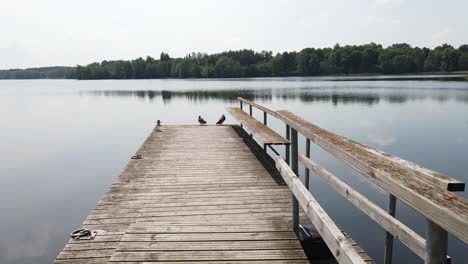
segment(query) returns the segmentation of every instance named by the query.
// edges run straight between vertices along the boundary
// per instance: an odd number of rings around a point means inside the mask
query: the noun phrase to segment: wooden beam
[[[297,199],[300,205],[315,227],[339,263],[342,264],[358,263],[362,264],[366,263],[344,235],[312,195],[305,187],[300,180],[283,159],[279,156],[276,157],[276,166],[282,176],[292,192]]]
[[[367,215],[387,231],[397,238],[412,251],[421,258],[424,259],[425,249],[425,240],[415,232],[375,204],[359,193],[315,162],[309,159],[303,155],[299,155],[300,162],[306,167],[315,172],[319,176],[336,191],[356,207]]]
[[[290,144],[290,141],[284,138],[273,130],[263,124],[257,120],[253,117],[243,111],[239,108],[235,107],[227,107],[226,109],[228,113],[242,124],[244,125],[245,129],[252,133],[253,137],[260,141],[262,144],[275,145],[286,145]]]
[[[414,175],[424,178],[430,182],[440,187],[449,191],[464,191],[465,187],[465,183],[458,180],[423,167],[419,165],[384,152],[359,143],[357,142],[353,142],[359,145],[363,148],[372,153],[380,157],[385,159],[390,162],[395,166],[407,170]]]
[[[365,148],[355,142],[325,130],[285,110],[278,111],[280,119],[324,149],[362,174],[379,186],[423,215],[464,242],[468,244],[468,202],[464,198],[446,190],[428,181],[426,177],[419,177],[401,166],[397,166],[392,162],[380,156],[370,152]]]
[[[271,115],[275,117],[278,117],[278,113],[275,111],[263,106],[251,101],[245,99],[241,97],[236,98],[241,102],[243,102],[258,109]]]
[[[464,191],[465,187],[465,183],[458,180],[442,174],[423,167],[419,165],[384,152],[359,143],[349,140],[370,152],[386,160],[391,163],[395,166],[404,169],[413,174],[418,176],[423,177],[429,181],[447,190],[452,191]],[[281,118],[281,111],[275,111],[245,99],[239,96],[238,99],[241,103],[243,102],[272,115],[273,116],[281,120],[286,121]]]

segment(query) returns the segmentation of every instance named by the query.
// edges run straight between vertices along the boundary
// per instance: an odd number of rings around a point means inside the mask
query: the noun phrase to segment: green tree
[[[424,70],[427,72],[431,72],[438,71],[440,70],[441,62],[441,55],[439,51],[434,50],[430,52],[425,61],[424,66]]]
[[[461,52],[461,53],[459,57],[458,64],[458,70],[465,71],[467,71],[468,69],[468,50]]]
[[[214,68],[216,75],[216,77],[221,78],[226,78],[241,77],[241,66],[239,62],[225,56],[221,56],[216,63]]]

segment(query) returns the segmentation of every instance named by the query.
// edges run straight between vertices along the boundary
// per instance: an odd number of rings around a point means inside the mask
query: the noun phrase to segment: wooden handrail
[[[292,177],[298,173],[298,161],[304,164],[306,169],[306,183],[309,176],[308,169],[312,170],[329,184],[339,193],[344,196],[353,204],[382,226],[387,231],[386,240],[385,263],[391,263],[392,255],[393,235],[397,238],[418,256],[424,259],[426,264],[447,263],[447,232],[468,244],[468,201],[460,196],[456,195],[451,191],[464,191],[465,183],[389,154],[327,131],[285,110],[274,111],[250,101],[239,97],[240,102],[248,104],[251,113],[253,106],[264,112],[265,126],[267,113],[284,122],[286,126],[286,138],[292,137],[292,152],[287,146],[286,151],[286,163],[277,160],[278,169],[286,172],[286,177],[294,178],[289,182],[299,180]],[[389,214],[307,157],[298,154],[297,133],[303,134],[309,149],[311,141],[353,168],[390,194],[389,205]],[[427,218],[426,240],[398,221],[394,216],[396,199],[401,200]],[[293,194],[293,216],[294,230],[298,229],[298,203],[302,190],[298,191],[291,187]],[[283,167],[288,165],[291,152],[291,166],[287,172]],[[303,207],[305,201],[299,201]],[[331,249],[335,247],[326,243]],[[303,188],[307,190],[305,186],[301,184]],[[323,209],[312,209],[318,211]],[[324,224],[319,221],[317,224]]]
[[[419,177],[400,166],[396,166],[392,163],[378,155],[373,154],[361,145],[355,142],[322,129],[288,111],[280,110],[278,118],[316,144],[355,169],[385,190],[410,206],[438,225],[466,243],[468,243],[468,202],[462,197],[454,194],[436,185],[429,181],[424,177]]]
[[[312,195],[305,187],[300,180],[285,161],[279,156],[276,157],[276,166],[278,170],[308,217],[325,242],[336,259],[341,264],[365,264],[366,262],[359,254],[337,226]]]
[[[359,148],[365,150],[379,159],[384,159],[396,167],[417,176],[425,178],[426,180],[447,190],[452,191],[464,191],[465,183],[458,180],[423,167],[419,165],[384,152],[345,138],[331,133],[320,128],[308,122],[307,126],[313,126],[317,130],[321,130],[335,137],[337,136],[340,138],[359,146]],[[272,110],[256,103],[238,96],[238,100],[252,106],[273,116],[281,120],[287,124],[293,127],[294,120],[288,119],[287,115],[294,115],[288,111],[283,110],[277,111]],[[294,116],[295,119],[300,117]]]
[[[372,202],[328,171],[315,162],[303,155],[299,155],[299,161],[306,167],[315,172],[315,174],[319,176],[338,193],[344,197],[356,207],[367,215],[387,231],[400,240],[405,245],[417,255],[422,258],[424,258],[425,250],[425,241],[422,237],[375,204]]]
[[[278,113],[275,111],[263,106],[248,100],[241,97],[238,97],[237,99],[242,102],[252,106],[275,117],[278,118]]]

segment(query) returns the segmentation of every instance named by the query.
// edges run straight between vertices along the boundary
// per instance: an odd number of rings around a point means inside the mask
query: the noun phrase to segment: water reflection
[[[87,94],[110,97],[134,97],[151,101],[159,97],[163,100],[164,103],[170,103],[171,100],[175,98],[182,98],[192,102],[204,102],[212,99],[232,102],[237,100],[238,97],[242,97],[250,100],[259,99],[270,101],[272,98],[271,93],[257,93],[252,90],[244,90],[240,91],[234,90],[220,90],[216,91],[206,90],[184,91],[174,91],[164,90],[160,91],[156,90],[105,90],[103,91],[95,91],[85,92]]]
[[[140,99],[152,101],[159,98],[166,104],[170,103],[172,99],[184,99],[191,102],[202,103],[212,100],[216,100],[224,102],[236,102],[238,97],[242,97],[251,100],[259,100],[263,102],[270,102],[274,99],[279,99],[285,101],[294,101],[298,100],[304,103],[331,103],[336,106],[341,104],[345,105],[350,104],[373,105],[378,104],[382,101],[391,104],[403,104],[409,101],[421,100],[431,100],[439,103],[443,103],[453,99],[464,103],[468,103],[468,94],[460,97],[460,93],[466,93],[466,91],[444,91],[446,94],[438,94],[436,90],[426,94],[418,90],[418,94],[409,92],[398,92],[386,90],[374,92],[364,92],[360,91],[354,92],[332,91],[317,89],[312,89],[308,90],[302,89],[262,89],[254,90],[250,90],[185,90],[181,91],[167,90],[97,90],[82,92],[81,94],[97,96],[116,97],[134,97]]]
[[[321,78],[272,78],[233,80],[175,80],[81,81],[59,80],[23,81],[0,81],[0,145],[4,151],[0,151],[0,199],[7,202],[0,204],[0,264],[51,263],[68,239],[68,234],[79,226],[122,170],[130,156],[144,141],[158,119],[162,120],[164,125],[177,124],[197,124],[197,117],[200,113],[210,122],[216,121],[227,106],[238,105],[237,96],[253,100],[273,109],[286,109],[328,130],[467,182],[468,128],[468,82],[416,81],[380,81],[371,81],[335,82]],[[316,197],[330,215],[377,261],[382,260],[383,244],[383,230],[353,209],[351,205],[332,190],[317,177],[311,177],[311,187]],[[310,153],[316,161],[383,208],[387,206],[387,194],[316,145]],[[397,217],[420,234],[425,233],[425,219],[399,202]],[[466,244],[450,238],[450,253],[454,263],[461,263],[466,257]],[[395,263],[422,263],[397,242],[395,246]],[[284,135],[284,123],[274,118],[268,118],[268,125]],[[254,110],[253,115],[262,120],[262,112]],[[228,124],[237,122],[227,114]],[[299,136],[300,146],[304,146],[306,140]],[[468,198],[468,193],[460,193],[463,197]]]

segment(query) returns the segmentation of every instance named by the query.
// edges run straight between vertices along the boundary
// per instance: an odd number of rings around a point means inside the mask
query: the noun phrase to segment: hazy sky
[[[162,50],[177,58],[193,51],[212,53],[233,49],[271,50],[275,52],[287,50],[299,50],[305,47],[328,47],[337,44],[360,44],[374,42],[386,45],[403,42],[418,46],[434,47],[443,43],[448,43],[457,46],[468,43],[468,0],[462,0],[322,0],[292,0],[286,1],[264,0],[169,0],[165,1],[151,0],[11,0],[0,0],[0,68],[87,64],[96,61],[118,59],[129,59],[148,56],[158,57]]]

